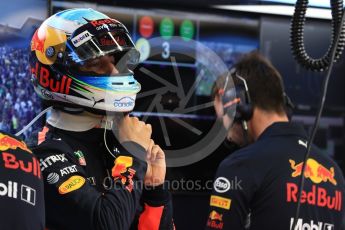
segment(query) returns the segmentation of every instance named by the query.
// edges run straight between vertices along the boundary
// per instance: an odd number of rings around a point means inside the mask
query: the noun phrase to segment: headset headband
[[[234,67],[229,70],[229,71],[226,77],[223,89],[222,90],[222,96],[224,96],[227,86],[228,88],[229,81],[229,77],[237,78],[242,83],[244,92],[245,100],[241,106],[241,104],[237,105],[241,107],[245,106],[245,116],[248,121],[251,118],[252,114],[252,103],[249,91],[249,88],[246,79],[239,75],[237,69]],[[290,120],[291,118],[293,108],[294,110],[294,105],[291,100],[285,92],[282,84],[283,92],[283,96],[284,102],[286,109],[287,114],[289,118]],[[240,102],[240,100],[236,100],[236,102]],[[237,89],[235,93],[238,93]],[[224,105],[229,103],[224,103]],[[242,108],[237,108],[240,109],[244,109]],[[239,87],[234,87],[237,88]]]

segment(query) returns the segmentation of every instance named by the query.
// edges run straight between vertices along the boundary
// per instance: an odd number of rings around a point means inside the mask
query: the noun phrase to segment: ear
[[[236,115],[238,119],[248,121],[252,118],[253,114],[253,108],[251,104],[240,104],[240,106],[239,104],[237,108],[238,112],[237,110],[238,115]]]

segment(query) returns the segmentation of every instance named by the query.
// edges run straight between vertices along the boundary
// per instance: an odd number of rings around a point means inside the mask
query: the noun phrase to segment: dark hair
[[[284,90],[281,74],[278,71],[272,64],[272,63],[256,51],[250,53],[246,55],[235,65],[236,73],[245,79],[247,83],[251,100],[253,107],[257,107],[263,110],[273,112],[271,111],[281,114],[285,113]],[[243,83],[233,76],[234,84],[241,84]]]

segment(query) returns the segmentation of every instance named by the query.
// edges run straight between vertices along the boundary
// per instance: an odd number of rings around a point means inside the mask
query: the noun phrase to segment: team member
[[[43,189],[43,182],[38,160],[33,155],[24,142],[13,136],[4,132],[0,132],[0,225],[2,230],[33,230],[31,229],[43,230],[45,226],[44,194]]]
[[[37,145],[33,151],[38,155],[45,184],[46,220],[48,229],[130,229],[173,229],[170,194],[162,187],[166,169],[164,153],[151,139],[151,126],[125,114],[133,109],[136,96],[140,89],[140,84],[134,79],[133,74],[127,67],[138,62],[139,56],[125,26],[120,22],[92,9],[73,9],[60,12],[47,19],[39,28],[32,38],[30,60],[35,90],[44,100],[46,104],[54,106],[43,130],[37,134]],[[144,182],[145,189],[140,182]]]
[[[231,72],[240,101],[237,110],[237,118],[242,121],[248,132],[248,138],[252,144],[235,152],[223,161],[219,167],[215,179],[214,188],[210,200],[210,211],[206,229],[245,229],[247,218],[250,212],[250,229],[337,229],[341,229],[341,223],[344,218],[344,180],[341,170],[327,155],[323,155],[314,148],[307,162],[306,170],[304,174],[305,182],[301,198],[301,210],[298,220],[294,220],[295,216],[303,160],[306,150],[308,137],[301,126],[288,122],[288,117],[285,111],[286,100],[284,95],[281,76],[268,60],[257,53],[250,53],[239,62]],[[293,221],[297,224],[292,228]]]

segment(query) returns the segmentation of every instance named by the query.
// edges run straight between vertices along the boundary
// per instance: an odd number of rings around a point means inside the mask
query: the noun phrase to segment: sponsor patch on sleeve
[[[223,229],[224,224],[223,221],[223,214],[216,212],[218,211],[212,210],[210,214],[209,215],[208,221],[207,222],[207,226],[211,228],[218,229]]]
[[[79,189],[84,185],[86,180],[81,176],[73,176],[61,184],[58,190],[59,192],[59,194],[66,194]]]
[[[123,185],[125,185],[125,188],[130,192],[132,191],[134,182],[133,183],[133,178],[136,172],[137,171],[130,167],[133,165],[133,159],[132,157],[124,156],[120,156],[116,158],[114,167],[113,167],[112,171],[112,175],[115,181],[120,180]]]
[[[218,207],[220,208],[229,210],[231,205],[231,199],[226,198],[214,195],[211,195],[210,202],[210,206]]]

